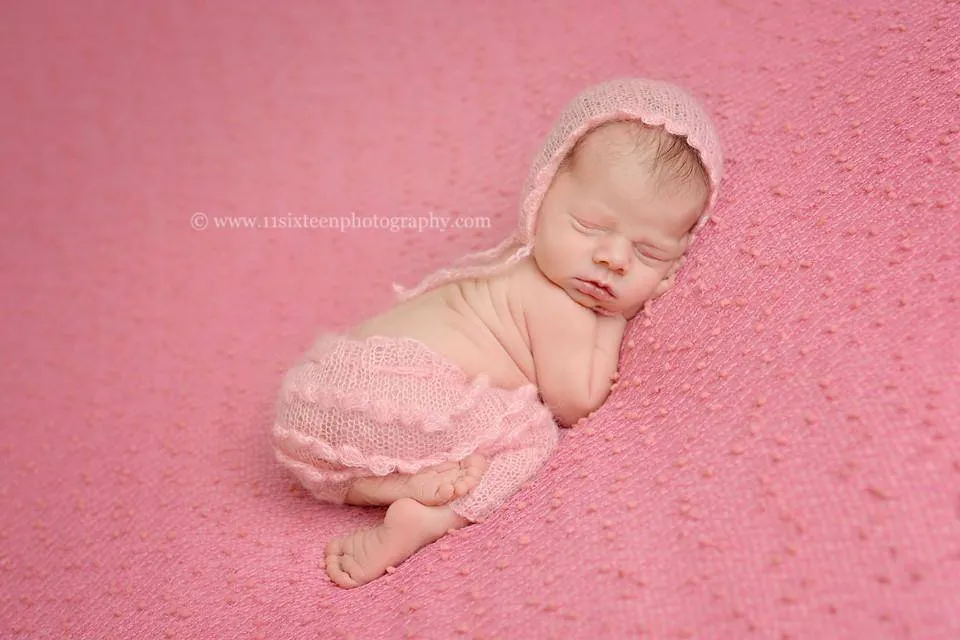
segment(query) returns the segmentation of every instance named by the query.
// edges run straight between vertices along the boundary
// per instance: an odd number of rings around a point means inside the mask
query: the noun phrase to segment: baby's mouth
[[[576,278],[579,289],[584,293],[602,301],[609,301],[614,300],[616,296],[612,289],[608,286],[596,281]]]

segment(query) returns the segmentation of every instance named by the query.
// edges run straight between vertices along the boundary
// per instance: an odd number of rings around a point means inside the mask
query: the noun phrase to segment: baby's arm
[[[562,425],[571,426],[600,406],[608,396],[618,364],[620,346],[626,323],[622,316],[602,317],[574,302],[560,287],[549,287],[526,312],[538,387],[545,403]]]
[[[596,315],[596,331],[594,363],[590,384],[590,412],[594,411],[601,406],[609,394],[619,363],[619,353],[627,321],[622,315],[606,316]]]

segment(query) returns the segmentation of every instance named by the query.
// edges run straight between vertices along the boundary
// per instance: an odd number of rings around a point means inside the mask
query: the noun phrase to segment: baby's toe
[[[434,499],[440,504],[444,504],[452,499],[456,494],[456,486],[452,483],[444,483],[436,488]]]
[[[325,556],[328,558],[332,556],[340,556],[343,552],[343,538],[334,538],[327,544],[325,552]]]
[[[340,569],[343,575],[344,582],[340,584],[346,587],[354,587],[359,586],[365,582],[364,577],[364,570],[354,556],[350,555],[341,556]]]
[[[456,485],[456,491],[458,496],[462,496],[465,495],[474,489],[479,483],[479,477],[465,476],[457,480]]]
[[[359,586],[356,582],[342,566],[347,556],[327,556],[326,569],[328,575],[333,582],[339,586],[349,588]]]

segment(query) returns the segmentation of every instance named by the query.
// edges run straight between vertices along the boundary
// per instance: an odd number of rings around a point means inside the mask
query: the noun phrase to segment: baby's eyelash
[[[646,259],[658,262],[663,262],[663,260],[643,251],[642,245],[635,245],[635,252],[640,256]]]
[[[590,230],[593,231],[598,230],[598,227],[593,226],[585,223],[576,218],[572,218],[575,225],[586,230]]]

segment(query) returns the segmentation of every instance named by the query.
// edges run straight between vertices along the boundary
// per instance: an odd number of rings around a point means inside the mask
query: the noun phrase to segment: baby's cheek
[[[667,277],[672,267],[670,262],[661,262],[651,266],[646,266],[640,274],[641,286],[646,287],[656,286],[662,280]]]
[[[632,286],[625,290],[621,301],[621,305],[628,308],[640,307],[652,294],[653,288],[647,280],[635,282]]]
[[[662,268],[658,270],[658,275],[660,280],[668,278],[675,274],[678,270],[682,263],[682,259],[678,259],[666,263]]]

